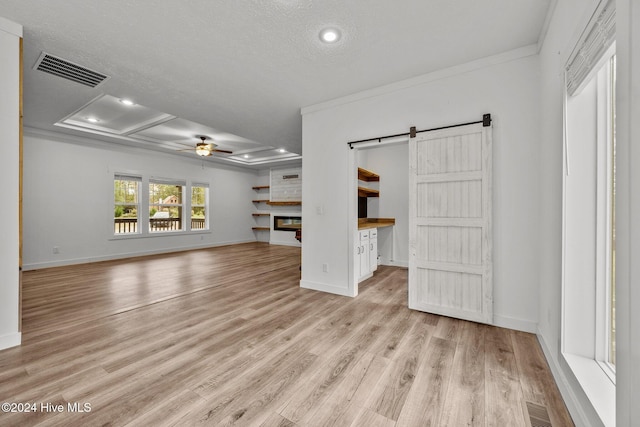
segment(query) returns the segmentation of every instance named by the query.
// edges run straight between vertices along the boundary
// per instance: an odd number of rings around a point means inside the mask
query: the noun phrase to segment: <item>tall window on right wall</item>
[[[564,360],[600,419],[603,425],[615,425],[616,370],[616,233],[615,220],[616,198],[616,113],[615,0],[601,0],[575,45],[567,61],[565,72],[566,91],[564,115],[564,149],[562,250],[562,294],[561,349]]]
[[[562,349],[564,357],[579,381],[589,387],[590,380],[596,375],[591,369],[599,371],[603,381],[594,393],[587,391],[587,395],[596,395],[612,385],[615,391],[616,341],[615,302],[615,171],[616,152],[615,105],[616,79],[615,34],[615,2],[611,1],[595,15],[595,22],[585,32],[584,38],[567,66],[566,83],[565,133],[563,199],[563,254]]]

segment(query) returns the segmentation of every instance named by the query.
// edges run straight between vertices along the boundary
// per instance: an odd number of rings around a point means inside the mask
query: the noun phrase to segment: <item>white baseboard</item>
[[[401,261],[395,260],[391,260],[387,262],[382,261],[380,265],[392,266],[399,267],[408,268],[408,261]]]
[[[345,296],[349,297],[353,297],[356,295],[352,295],[347,288],[339,287],[332,285],[315,282],[308,281],[304,280],[300,280],[300,287],[302,288],[325,292]]]
[[[546,359],[558,388],[570,414],[576,426],[595,426],[586,415],[579,401],[568,380],[560,366],[557,360],[552,354],[544,339],[544,338],[539,329],[536,334]]]
[[[268,242],[272,245],[281,245],[286,246],[301,247],[301,243],[297,242],[281,241],[277,241],[271,240]]]
[[[537,323],[532,321],[494,314],[493,319],[494,320],[493,325],[495,326],[521,331],[535,334],[538,330]]]
[[[238,244],[256,242],[256,240],[242,240],[238,241],[219,242],[212,244],[198,245],[170,248],[155,250],[132,252],[100,256],[80,258],[74,258],[56,261],[51,261],[31,263],[27,263],[23,264],[23,271],[33,270],[47,268],[89,263],[122,259],[153,255],[202,249]]]
[[[21,335],[20,331],[15,333],[8,334],[6,335],[0,336],[0,350],[2,350],[21,345]]]

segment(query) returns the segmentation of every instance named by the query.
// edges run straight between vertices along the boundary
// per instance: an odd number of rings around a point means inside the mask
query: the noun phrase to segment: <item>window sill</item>
[[[156,232],[150,233],[135,233],[119,235],[112,235],[108,240],[125,240],[132,239],[153,238],[157,237],[178,236],[192,235],[211,234],[212,230],[209,229],[205,230],[179,231]]]
[[[588,358],[567,353],[563,353],[564,358],[599,417],[602,423],[606,426],[614,427],[616,416],[616,389],[615,385],[597,361]]]

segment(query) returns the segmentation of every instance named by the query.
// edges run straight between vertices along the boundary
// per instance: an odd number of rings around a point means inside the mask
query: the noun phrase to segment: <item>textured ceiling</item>
[[[160,0],[0,0],[0,15],[23,25],[25,41],[25,126],[74,133],[73,130],[54,128],[54,124],[101,94],[129,98],[146,107],[272,147],[283,147],[292,152],[301,153],[301,107],[354,93],[538,42],[552,0],[234,0]],[[43,51],[111,76],[106,82],[96,88],[89,88],[31,69]],[[336,45],[323,45],[318,38],[319,31],[326,26],[336,26],[342,30],[342,38]]]

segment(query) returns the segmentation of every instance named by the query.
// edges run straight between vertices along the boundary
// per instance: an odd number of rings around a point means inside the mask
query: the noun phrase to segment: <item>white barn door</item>
[[[422,311],[490,324],[493,322],[492,275],[492,234],[491,227],[492,205],[492,154],[491,127],[480,123],[420,133],[409,141],[410,174],[409,209],[409,308]]]

